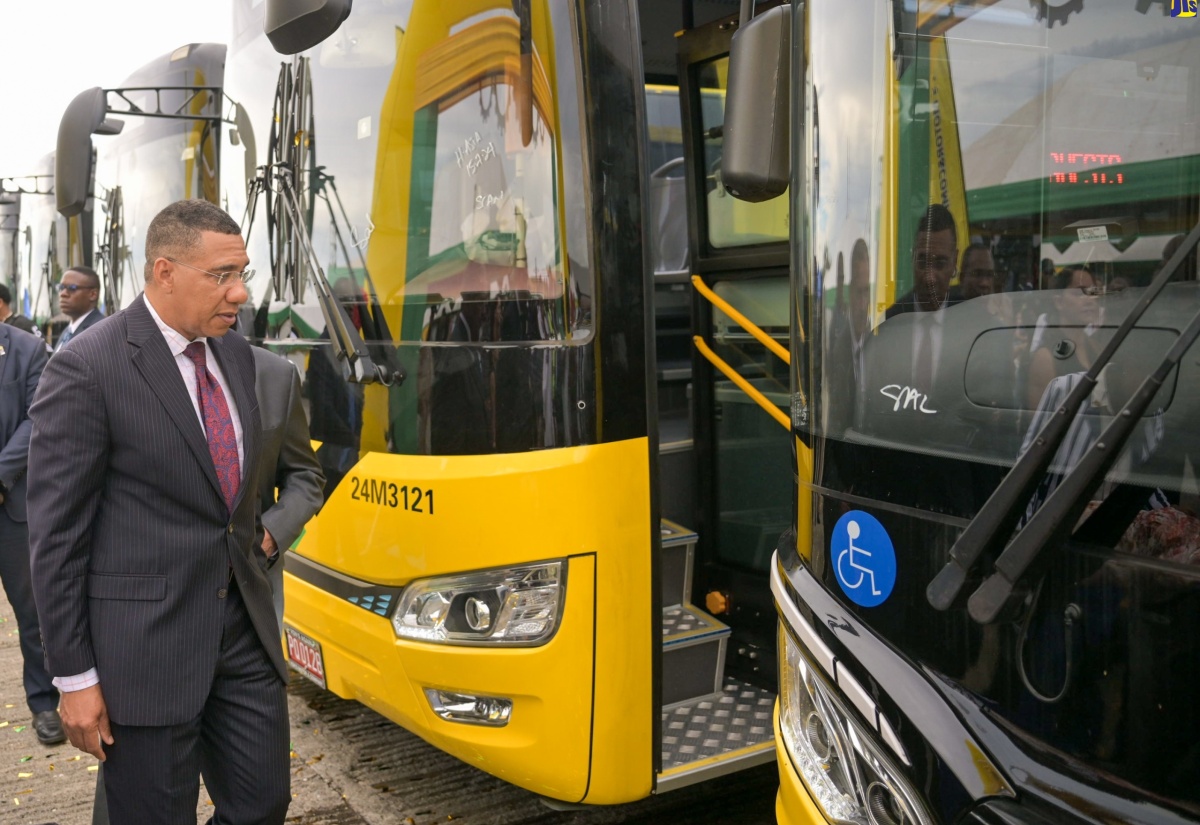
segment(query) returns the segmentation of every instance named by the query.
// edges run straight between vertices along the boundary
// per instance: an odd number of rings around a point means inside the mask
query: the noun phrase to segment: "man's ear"
[[[174,268],[170,261],[163,257],[157,257],[154,262],[152,272],[152,280],[157,287],[168,293],[173,292],[174,282]]]

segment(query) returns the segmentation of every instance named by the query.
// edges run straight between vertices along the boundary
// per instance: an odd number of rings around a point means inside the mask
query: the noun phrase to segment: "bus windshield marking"
[[[882,387],[880,393],[894,401],[893,411],[911,408],[925,414],[937,414],[937,410],[927,408],[928,396],[911,387],[893,384]]]

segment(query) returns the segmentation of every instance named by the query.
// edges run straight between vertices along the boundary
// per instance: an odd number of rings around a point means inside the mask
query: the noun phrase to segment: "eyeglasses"
[[[164,256],[165,259],[175,264],[184,266],[203,273],[215,279],[218,286],[224,285],[227,280],[231,278],[238,280],[243,284],[250,282],[255,274],[255,269],[248,269],[238,272],[214,273],[174,259]]]
[[[976,269],[970,269],[965,272],[965,276],[974,279],[983,279],[985,280],[994,279],[996,273],[994,269],[974,268]]]
[[[78,291],[83,290],[87,290],[98,289],[98,287],[75,284],[59,283],[55,289],[60,293],[66,292],[73,294]]]

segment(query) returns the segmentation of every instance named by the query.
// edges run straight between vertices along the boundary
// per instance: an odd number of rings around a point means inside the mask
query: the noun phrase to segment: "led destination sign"
[[[1104,167],[1122,164],[1122,156],[1118,154],[1063,152],[1050,152],[1051,167],[1054,171],[1049,174],[1049,181],[1053,184],[1081,184],[1118,185],[1126,183],[1124,172],[1099,171]]]

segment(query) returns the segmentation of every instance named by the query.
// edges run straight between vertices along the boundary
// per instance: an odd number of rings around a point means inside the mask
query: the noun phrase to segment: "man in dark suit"
[[[253,350],[256,369],[255,387],[263,433],[259,480],[259,494],[262,508],[263,548],[266,553],[285,552],[298,537],[309,519],[316,514],[323,502],[324,478],[312,448],[308,425],[301,401],[301,387],[297,370],[288,360],[256,346]],[[269,572],[276,617],[281,629],[284,603],[282,575],[284,566],[281,560],[271,566]],[[92,824],[110,825],[102,769],[96,787]]]
[[[62,349],[70,339],[100,321],[103,317],[98,308],[100,281],[98,274],[89,267],[80,265],[67,270],[58,286],[60,311],[72,320],[59,337],[55,345],[56,352]]]
[[[24,665],[24,688],[38,739],[45,744],[56,744],[66,739],[57,711],[59,695],[46,671],[30,575],[29,546],[26,519],[26,471],[32,425],[28,413],[47,359],[42,340],[5,323],[0,325],[0,425],[0,579],[16,616]]]
[[[180,201],[159,212],[147,229],[146,291],[127,308],[72,340],[50,360],[34,403],[29,502],[33,580],[49,668],[62,692],[62,721],[73,744],[103,760],[110,816],[116,825],[193,823],[201,774],[215,804],[214,823],[282,823],[290,800],[285,666],[273,611],[258,513],[258,467],[262,433],[254,387],[254,358],[246,341],[231,330],[244,300],[247,258],[237,222],[206,201]]]
[[[297,370],[288,360],[256,346],[253,350],[257,374],[255,385],[263,431],[259,493],[262,507],[263,549],[269,553],[286,551],[299,536],[305,525],[319,510],[324,500],[324,475],[312,448],[309,429],[301,399],[301,386]],[[277,621],[282,629],[283,603],[283,565],[281,561],[273,565],[269,572]]]

